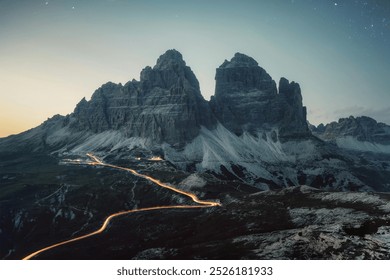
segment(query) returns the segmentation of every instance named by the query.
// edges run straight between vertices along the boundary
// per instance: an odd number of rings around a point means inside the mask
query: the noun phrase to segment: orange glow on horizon
[[[3,113],[0,113],[0,138],[7,137],[11,135],[18,134],[31,128],[34,127],[35,123],[28,123],[28,124],[18,119],[12,118],[7,117],[9,116],[3,116]]]

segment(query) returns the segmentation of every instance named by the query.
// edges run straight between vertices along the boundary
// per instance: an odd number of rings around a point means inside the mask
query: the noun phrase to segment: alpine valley
[[[316,127],[308,123],[299,84],[281,78],[278,85],[253,58],[237,52],[230,61],[225,60],[217,70],[215,93],[208,102],[202,97],[197,78],[177,50],[169,50],[158,58],[156,65],[142,69],[140,81],[132,80],[124,85],[108,82],[95,91],[89,101],[82,99],[71,114],[64,116],[56,115],[37,127],[20,134],[0,139],[0,259],[32,258],[37,259],[390,259],[390,126],[366,117],[351,117]]]

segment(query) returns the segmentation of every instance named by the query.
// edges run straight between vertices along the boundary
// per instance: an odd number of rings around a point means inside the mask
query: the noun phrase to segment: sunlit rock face
[[[141,78],[139,82],[134,80],[123,86],[111,83],[105,84],[95,92],[89,102],[82,100],[77,106],[74,112],[74,128],[85,129],[98,133],[109,129],[120,130],[128,137],[138,137],[147,138],[156,143],[167,143],[180,146],[198,136],[200,126],[211,127],[214,121],[207,103],[201,95],[198,81],[191,69],[185,63],[180,53],[175,50],[168,50],[165,54],[161,55],[153,68],[149,67],[144,68],[141,73]]]
[[[281,137],[298,136],[305,136],[310,134],[306,122],[306,110],[303,106],[301,93],[299,85],[293,82],[290,84],[287,79],[281,78],[279,86],[279,95],[275,82],[267,72],[263,68],[259,67],[257,62],[252,58],[243,54],[237,53],[230,61],[226,61],[217,69],[216,76],[216,87],[215,96],[212,97],[210,104],[213,112],[217,118],[226,128],[239,135],[246,131],[253,132],[266,129],[279,128]]]

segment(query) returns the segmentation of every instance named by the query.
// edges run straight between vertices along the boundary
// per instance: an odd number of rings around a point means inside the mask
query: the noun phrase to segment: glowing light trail
[[[109,167],[130,172],[134,175],[148,180],[162,187],[173,191],[191,198],[195,202],[199,205],[181,205],[159,206],[136,209],[118,212],[110,215],[107,217],[101,227],[97,230],[87,234],[51,245],[34,252],[23,258],[23,260],[28,260],[36,256],[41,253],[63,245],[67,244],[84,239],[102,233],[107,227],[112,219],[122,215],[126,215],[132,213],[138,212],[158,210],[167,209],[189,209],[202,208],[222,206],[219,202],[207,201],[200,200],[194,193],[184,191],[176,188],[151,177],[147,175],[141,174],[131,168],[127,168],[105,163],[91,153],[87,153],[87,156],[93,160],[87,164],[93,165],[97,165]]]
[[[158,156],[154,156],[149,159],[151,161],[160,161],[164,160],[160,157]]]

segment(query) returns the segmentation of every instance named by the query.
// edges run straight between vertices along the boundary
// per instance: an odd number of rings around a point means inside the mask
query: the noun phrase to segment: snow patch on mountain
[[[190,190],[193,188],[200,188],[204,187],[207,183],[207,181],[201,177],[200,176],[200,175],[195,173],[193,174],[192,174],[179,183],[178,185],[180,189],[189,190]]]
[[[216,128],[212,130],[202,127],[199,135],[194,140],[179,151],[167,145],[164,146],[165,158],[183,168],[189,163],[196,162],[196,168],[199,172],[208,170],[219,172],[222,164],[229,170],[232,165],[238,165],[244,168],[248,172],[261,178],[272,179],[273,175],[268,171],[267,164],[278,164],[284,162],[294,163],[298,160],[305,159],[314,159],[318,153],[315,145],[311,140],[301,141],[294,141],[282,143],[274,136],[279,132],[275,130],[264,132],[259,132],[255,135],[245,132],[239,136],[226,129],[222,124],[218,124]],[[288,177],[296,177],[296,174],[289,174],[295,170],[290,170],[286,167],[284,171],[288,173]]]
[[[360,141],[355,138],[351,136],[347,136],[339,138],[335,140],[338,147],[346,149],[362,151],[378,153],[383,153],[390,154],[390,145],[385,145],[377,143],[365,141]]]
[[[185,170],[193,166],[198,172],[211,171],[221,174],[223,165],[227,170],[248,182],[261,187],[261,183],[255,182],[256,178],[261,178],[274,181],[276,175],[271,172],[278,170],[280,175],[280,184],[287,186],[291,183],[299,186],[298,175],[295,165],[304,162],[314,161],[320,157],[320,151],[314,141],[310,139],[297,141],[292,140],[282,143],[278,138],[278,130],[259,131],[255,134],[247,132],[237,135],[229,130],[219,123],[213,130],[201,126],[199,135],[193,140],[182,148],[167,143],[159,144],[152,143],[148,138],[134,137],[128,138],[123,131],[106,131],[97,134],[87,135],[84,141],[72,148],[71,153],[76,154],[84,154],[88,152],[97,152],[102,151],[106,153],[131,153],[132,149],[158,150],[163,153],[164,159]],[[317,167],[313,167],[312,173],[321,174],[325,171]],[[328,164],[334,166],[334,161]],[[241,174],[236,172],[239,168]]]
[[[362,203],[367,204],[382,210],[382,211],[390,213],[390,204],[385,200],[380,198],[379,195],[375,194],[371,194],[360,192],[359,193],[355,192],[337,192],[333,193],[330,193],[325,195],[321,197],[321,200],[326,201],[337,201],[345,203]]]
[[[219,123],[216,129],[212,130],[202,127],[199,135],[190,143],[185,146],[183,150],[178,151],[166,145],[164,146],[165,154],[165,158],[179,165],[184,165],[191,162],[195,162],[198,171],[211,170],[219,172],[221,164],[227,167],[234,164],[242,166],[252,173],[267,178],[272,178],[267,170],[259,164],[253,163],[272,162],[276,162],[288,160],[287,156],[284,152],[279,141],[273,142],[269,133],[263,138],[259,136],[254,136],[246,132],[238,136],[228,130]]]
[[[90,136],[82,143],[78,145],[72,149],[72,153],[78,154],[101,150],[108,150],[112,152],[117,150],[123,148],[130,150],[136,147],[140,147],[145,148],[148,144],[149,140],[144,138],[137,137],[133,137],[127,138],[122,132],[118,131],[105,131],[101,133],[95,134]]]

